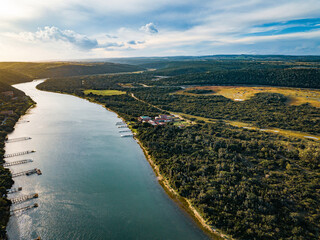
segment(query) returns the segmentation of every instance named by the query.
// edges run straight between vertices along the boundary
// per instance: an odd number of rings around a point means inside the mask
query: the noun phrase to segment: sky
[[[197,0],[46,0],[1,0],[0,11],[0,61],[28,61],[61,60],[119,57],[164,56],[189,56],[227,54],[320,55],[320,0]]]

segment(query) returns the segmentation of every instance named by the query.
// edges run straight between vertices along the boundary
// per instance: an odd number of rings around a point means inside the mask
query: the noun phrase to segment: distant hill
[[[31,81],[32,79],[32,78],[23,74],[18,73],[8,70],[0,69],[0,82],[4,83],[9,84],[9,85],[14,84]]]
[[[110,63],[107,62],[103,63],[91,63],[69,62],[45,62],[41,63],[23,62],[2,62],[0,65],[0,69],[7,70],[17,73],[23,74],[32,79],[39,78],[43,78],[64,77],[84,75],[101,74],[111,73],[126,72],[132,72],[136,71],[143,70],[143,68],[139,66],[135,66],[126,64]]]
[[[21,91],[7,84],[0,81],[0,93],[9,91],[13,91],[15,96],[23,96],[25,95],[24,92]]]

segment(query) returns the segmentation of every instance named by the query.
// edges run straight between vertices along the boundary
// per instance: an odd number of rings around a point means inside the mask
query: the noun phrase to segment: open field
[[[315,107],[320,107],[320,90],[308,89],[295,88],[273,87],[258,87],[236,86],[201,86],[188,88],[183,91],[176,92],[179,94],[192,95],[198,95],[200,94],[195,94],[185,91],[196,90],[194,89],[203,90],[211,90],[215,93],[207,94],[204,95],[221,95],[227,98],[231,99],[235,101],[243,101],[248,99],[258,93],[265,92],[275,93],[279,93],[289,98],[289,105],[300,105],[305,103],[309,103]]]
[[[82,91],[87,95],[91,93],[96,95],[107,96],[120,95],[125,94],[127,93],[123,91],[113,90],[94,90],[88,89],[90,90],[86,90]]]

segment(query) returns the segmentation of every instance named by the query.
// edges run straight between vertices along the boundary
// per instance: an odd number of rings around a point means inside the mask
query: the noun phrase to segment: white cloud
[[[93,0],[89,1],[77,0],[2,0],[0,11],[0,57],[6,57],[2,50],[9,56],[33,56],[37,48],[43,48],[42,52],[47,52],[38,57],[39,60],[47,56],[51,58],[61,53],[60,58],[68,57],[71,53],[75,56],[83,54],[83,58],[91,54],[95,57],[110,57],[111,51],[113,56],[117,54],[123,56],[188,54],[201,53],[209,54],[213,51],[222,49],[226,46],[231,46],[235,49],[251,44],[253,49],[256,46],[267,46],[263,48],[255,48],[255,52],[263,54],[266,48],[271,48],[272,44],[276,45],[287,41],[291,41],[292,51],[299,48],[294,48],[294,41],[319,42],[314,45],[315,54],[319,54],[320,35],[315,30],[290,34],[281,34],[283,29],[294,26],[285,23],[289,21],[319,17],[320,7],[320,0],[279,0],[275,1],[255,0],[246,0],[242,1],[234,0],[202,0],[201,4],[193,0],[163,0],[159,1],[141,0]],[[257,33],[264,32],[266,36],[253,36]],[[268,23],[282,22],[284,24],[276,25]],[[32,31],[41,24],[37,31]],[[282,48],[277,48],[280,55]],[[320,25],[314,22],[315,28]],[[160,32],[156,26],[161,26]],[[8,49],[17,53],[10,53]],[[43,27],[47,25],[56,27]],[[135,51],[125,51],[130,49]]]
[[[140,26],[140,30],[145,32],[147,33],[154,34],[158,33],[158,29],[156,27],[154,23],[151,22],[147,24],[141,27]]]
[[[58,28],[53,26],[51,27],[47,26],[42,29],[40,28],[35,32],[34,33],[30,32],[23,32],[19,34],[19,35],[22,40],[31,41],[41,41],[46,42],[57,41],[61,41],[69,43],[82,49],[91,49],[96,48],[98,47],[98,43],[96,39],[91,39],[84,35],[82,35],[71,30],[61,30]]]

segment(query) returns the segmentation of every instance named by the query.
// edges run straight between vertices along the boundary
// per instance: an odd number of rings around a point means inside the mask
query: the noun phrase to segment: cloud
[[[117,36],[108,34],[105,35],[107,38],[116,39],[119,37]]]
[[[75,46],[82,49],[91,49],[96,48],[98,47],[98,43],[96,39],[91,39],[84,35],[79,34],[72,30],[62,30],[56,27],[52,26],[52,27],[47,26],[43,28],[39,28],[38,31],[34,32],[23,32],[19,34],[20,38],[24,40],[31,41],[38,41],[45,42],[60,41],[70,43]]]
[[[145,41],[140,41],[130,40],[132,41],[128,41],[127,44],[132,45],[137,45],[145,43]]]
[[[158,30],[154,24],[154,23],[151,22],[141,27],[140,28],[141,31],[143,31],[147,33],[154,34],[158,33]]]
[[[124,43],[120,43],[112,42],[113,43],[109,43],[99,44],[99,48],[103,48],[107,49],[111,48],[110,49],[116,48],[120,48],[124,46]]]
[[[191,55],[223,53],[295,54],[304,52],[314,54],[320,54],[320,16],[320,0],[279,0],[275,1],[255,0],[202,0],[200,4],[193,0],[163,0],[154,2],[149,0],[94,0],[90,1],[76,0],[52,0],[48,1],[38,0],[5,0],[0,9],[0,60],[9,59],[36,59],[69,58],[74,56],[88,58],[119,56]],[[40,23],[45,23],[40,30],[34,31]],[[36,56],[35,52],[44,53]]]

